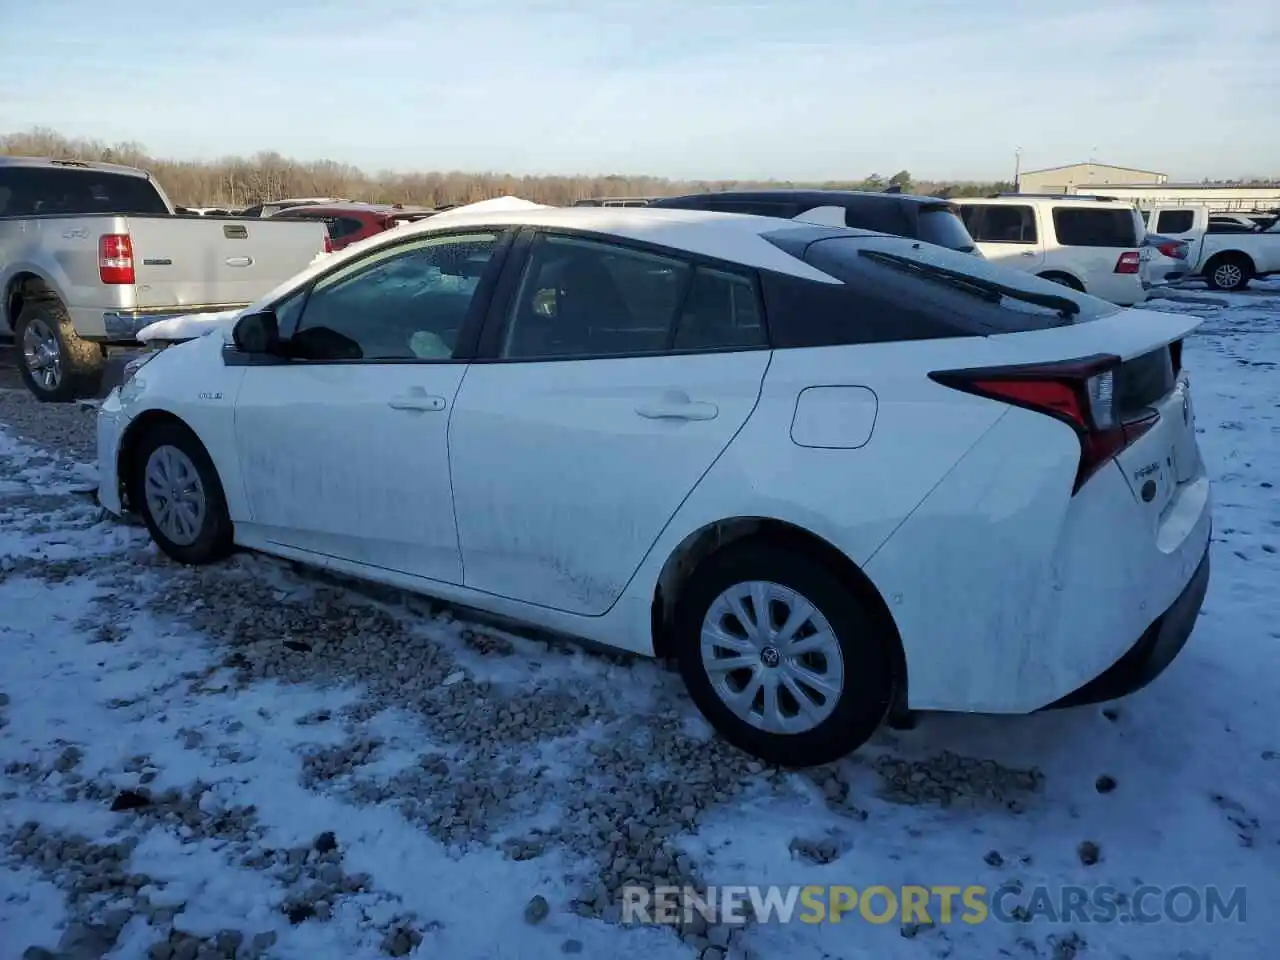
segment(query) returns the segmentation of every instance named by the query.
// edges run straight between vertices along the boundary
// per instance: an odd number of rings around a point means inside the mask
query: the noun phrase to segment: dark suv
[[[825,190],[794,190],[728,191],[659,198],[650,202],[649,206],[682,209],[708,210],[802,220],[829,226],[848,226],[916,239],[964,252],[981,256],[961,217],[957,206],[942,198],[902,194]]]

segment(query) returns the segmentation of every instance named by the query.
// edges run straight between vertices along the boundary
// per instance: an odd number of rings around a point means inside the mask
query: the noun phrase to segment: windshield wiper
[[[859,255],[886,266],[917,274],[923,277],[981,297],[989,302],[996,303],[1006,297],[1057,311],[1062,316],[1069,319],[1080,313],[1080,305],[1070,298],[1051,294],[1043,294],[1024,290],[894,254],[873,250],[864,249],[859,251]]]

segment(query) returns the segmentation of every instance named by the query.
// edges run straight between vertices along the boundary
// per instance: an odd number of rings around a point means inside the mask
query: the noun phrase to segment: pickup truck
[[[166,317],[238,309],[251,303],[305,267],[326,247],[325,225],[317,222],[179,215],[160,186],[144,170],[104,163],[20,157],[0,157],[0,336],[13,333],[21,378],[40,401],[63,402],[99,394],[110,347],[135,345],[138,330]]]
[[[1188,262],[1190,275],[1203,278],[1211,289],[1226,291],[1244,290],[1252,279],[1280,273],[1280,233],[1249,228],[1242,224],[1225,223],[1206,205],[1161,205],[1152,207],[1146,214],[1148,229],[1163,236],[1185,241],[1188,245]]]

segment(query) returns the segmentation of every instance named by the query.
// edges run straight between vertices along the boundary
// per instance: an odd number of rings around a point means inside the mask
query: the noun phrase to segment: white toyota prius
[[[693,700],[726,739],[768,761],[802,766],[833,760],[862,744],[892,711],[921,710],[1019,713],[1115,698],[1143,686],[1172,661],[1190,635],[1207,588],[1212,495],[1197,443],[1182,342],[1198,319],[1112,305],[1058,285],[919,241],[849,229],[722,213],[657,209],[542,208],[443,216],[373,237],[320,262],[210,333],[150,355],[101,405],[98,436],[103,506],[140,513],[159,548],[178,562],[206,565],[245,547],[425,594],[508,620],[676,661]]]

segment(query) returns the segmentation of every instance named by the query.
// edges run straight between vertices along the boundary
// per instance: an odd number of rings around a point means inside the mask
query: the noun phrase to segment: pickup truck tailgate
[[[326,228],[322,222],[301,220],[229,219],[193,216],[183,217],[128,219],[127,227],[133,250],[136,304],[139,309],[219,305],[249,304],[276,287],[284,280],[307,267],[324,246]]]

